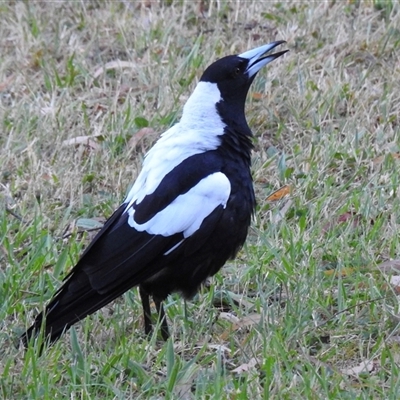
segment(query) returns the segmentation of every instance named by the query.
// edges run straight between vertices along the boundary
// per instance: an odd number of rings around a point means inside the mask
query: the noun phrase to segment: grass
[[[392,1],[303,3],[299,2],[215,1],[150,1],[138,3],[118,1],[74,2],[14,2],[0,4],[0,205],[0,396],[5,399],[103,398],[108,399],[258,399],[344,399],[397,398],[400,389],[399,290],[379,263],[399,258],[399,145],[400,16],[398,4]],[[166,305],[173,337],[167,343],[143,336],[140,303],[135,289],[76,326],[39,358],[34,347],[25,352],[14,342],[50,298],[89,241],[92,232],[81,233],[109,216],[124,196],[138,172],[144,154],[159,135],[177,120],[181,109],[203,69],[216,58],[280,39],[287,40],[290,52],[260,73],[247,100],[247,116],[254,133],[253,173],[259,207],[245,247],[192,302],[185,303],[177,296],[171,296]],[[290,184],[291,194],[276,201],[268,200],[271,193]],[[82,137],[83,144],[73,144],[71,138]]]

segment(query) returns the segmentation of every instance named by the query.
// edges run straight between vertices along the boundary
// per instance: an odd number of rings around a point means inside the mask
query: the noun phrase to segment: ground
[[[130,399],[250,399],[265,398],[288,399],[396,399],[400,390],[399,231],[400,105],[400,10],[397,3],[389,1],[272,2],[250,1],[104,1],[84,2],[2,2],[0,6],[0,396],[5,399]],[[25,353],[16,340],[57,289],[95,231],[120,203],[139,171],[144,154],[158,136],[178,119],[183,105],[205,67],[218,58],[283,38],[291,51],[262,70],[253,85],[246,104],[247,119],[254,133],[253,170],[258,206],[246,246],[199,294],[186,304],[177,296],[171,296],[165,304],[173,338],[165,343],[156,335],[144,337],[139,297],[135,289],[71,329],[62,339],[39,357],[34,346]]]

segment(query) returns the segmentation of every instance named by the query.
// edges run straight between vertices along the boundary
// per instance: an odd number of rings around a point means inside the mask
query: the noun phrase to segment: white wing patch
[[[182,232],[185,239],[198,230],[205,218],[211,214],[217,207],[222,205],[225,208],[230,195],[231,187],[229,180],[223,173],[218,172],[210,175],[203,179],[195,186],[187,192],[179,196],[169,205],[158,213],[150,220],[143,224],[138,224],[134,219],[135,210],[131,207],[127,209],[129,215],[128,222],[130,226],[141,232],[145,231],[150,234],[166,236],[170,236]],[[169,252],[175,249],[173,247]]]
[[[154,192],[164,177],[184,160],[194,155],[217,149],[221,142],[220,136],[224,133],[225,125],[217,112],[216,105],[221,99],[221,94],[216,84],[208,82],[199,82],[184,107],[181,121],[165,132],[145,157],[142,170],[127,196],[124,202],[131,206],[136,200],[139,204],[145,196]]]

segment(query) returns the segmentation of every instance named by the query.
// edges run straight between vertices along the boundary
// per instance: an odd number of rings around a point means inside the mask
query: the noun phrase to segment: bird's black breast
[[[218,165],[218,172],[224,173],[229,180],[231,187],[231,192],[225,207],[219,206],[203,221],[199,229],[188,238],[186,238],[183,244],[165,258],[165,268],[142,285],[148,293],[153,295],[157,298],[163,299],[170,293],[177,291],[187,298],[193,297],[199,286],[207,277],[214,275],[225,263],[229,259],[234,257],[245,241],[255,206],[255,199],[249,163],[249,159],[238,154],[231,154],[227,158],[226,149],[221,147],[213,152],[214,165]]]

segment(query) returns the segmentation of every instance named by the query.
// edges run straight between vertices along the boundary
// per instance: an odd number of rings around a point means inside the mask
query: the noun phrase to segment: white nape
[[[183,114],[180,121],[164,133],[155,145],[146,155],[141,172],[126,198],[124,202],[128,208],[135,202],[140,203],[146,195],[153,193],[167,174],[186,159],[197,154],[216,149],[221,143],[220,137],[224,132],[225,125],[217,112],[216,105],[222,99],[217,84],[208,82],[199,82],[183,109]]]

